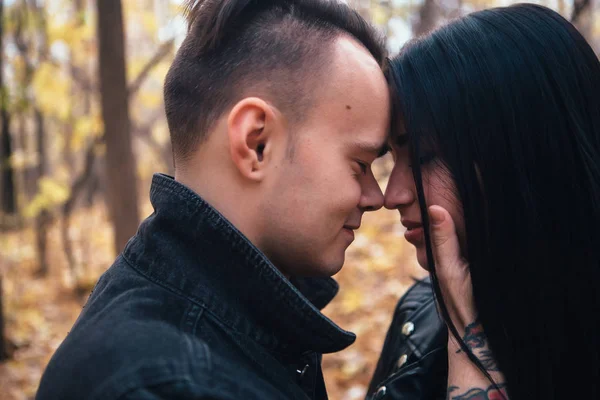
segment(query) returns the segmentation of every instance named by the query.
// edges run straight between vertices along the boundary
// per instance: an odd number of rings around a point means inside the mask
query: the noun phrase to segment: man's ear
[[[275,131],[279,125],[276,121],[276,114],[271,106],[262,99],[254,97],[241,99],[230,111],[227,123],[230,151],[232,160],[242,175],[253,180],[260,181],[264,178],[265,168],[272,157]]]

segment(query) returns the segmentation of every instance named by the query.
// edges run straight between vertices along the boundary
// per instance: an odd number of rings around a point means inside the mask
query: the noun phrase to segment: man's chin
[[[333,276],[337,274],[337,273],[341,271],[345,263],[346,258],[345,257],[345,252],[343,252],[340,258],[334,262],[330,263],[326,269],[325,269],[327,273],[327,276]]]
[[[342,268],[344,263],[343,257],[341,261],[329,262],[323,262],[313,266],[314,267],[301,272],[306,276],[304,277],[320,277],[322,278],[331,277],[337,274]]]
[[[343,264],[329,269],[328,269],[325,274],[326,276],[331,277],[335,275],[342,270],[343,266]]]

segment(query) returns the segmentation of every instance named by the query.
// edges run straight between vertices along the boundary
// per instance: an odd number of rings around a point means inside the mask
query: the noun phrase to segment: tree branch
[[[69,216],[72,211],[75,203],[79,195],[82,191],[92,174],[94,162],[96,158],[96,146],[102,143],[104,138],[102,137],[96,137],[89,145],[86,151],[83,170],[74,181],[73,185],[72,185],[69,197],[63,206],[63,213]]]
[[[71,194],[63,206],[63,213],[69,215],[72,211],[79,196],[91,176],[93,172],[92,168],[95,160],[95,149],[97,145],[104,142],[104,137],[102,136],[93,140],[89,145],[85,153],[83,170],[73,182],[71,189]],[[173,47],[174,41],[170,40],[161,45],[155,54],[146,64],[138,75],[128,87],[128,93],[130,97],[136,94],[151,71],[161,60],[169,54]],[[81,88],[85,90],[92,90],[92,82],[91,82],[86,75],[85,71],[71,64],[71,72],[74,80],[77,81]],[[145,141],[149,142],[153,141],[148,133],[152,125],[160,118],[161,114],[157,112],[146,125],[137,127],[132,125],[132,131],[141,135]],[[51,59],[50,62],[57,62]],[[153,146],[156,147],[156,142]]]
[[[153,56],[146,64],[136,78],[128,85],[128,93],[129,97],[133,97],[137,93],[152,69],[166,57],[172,50],[174,42],[173,40],[169,40],[161,45],[157,51]],[[83,91],[92,91],[95,89],[95,85],[86,72],[81,68],[71,63],[69,66],[72,78]],[[58,67],[61,63],[49,57],[45,60]]]
[[[571,18],[571,22],[572,24],[576,24],[583,13],[586,9],[590,8],[591,2],[590,0],[574,0],[573,4],[573,8]]]
[[[160,46],[158,50],[150,60],[146,64],[138,75],[131,83],[128,88],[128,94],[130,98],[134,96],[139,90],[142,85],[152,69],[165,57],[171,52],[173,47],[174,41],[171,39]]]

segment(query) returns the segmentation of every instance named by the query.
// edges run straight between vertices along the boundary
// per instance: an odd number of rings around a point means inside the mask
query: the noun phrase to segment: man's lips
[[[360,227],[360,223],[358,224],[351,224],[353,225],[348,224],[343,226],[343,231],[347,233],[351,238],[353,241],[355,236],[354,231]]]
[[[343,227],[344,229],[355,230],[360,228],[360,224],[356,225],[344,225]]]

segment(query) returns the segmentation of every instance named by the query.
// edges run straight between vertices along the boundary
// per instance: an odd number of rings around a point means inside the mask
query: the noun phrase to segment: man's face
[[[260,213],[267,216],[262,227],[263,234],[260,247],[276,266],[285,274],[299,276],[330,276],[338,272],[344,263],[345,251],[354,239],[354,230],[360,226],[362,214],[366,211],[380,209],[383,203],[383,196],[370,167],[385,145],[389,126],[390,105],[387,85],[380,68],[368,52],[352,39],[340,38],[335,42],[335,61],[325,82],[315,96],[315,103],[305,121],[293,133],[293,154],[282,161],[268,187],[268,196]]]

